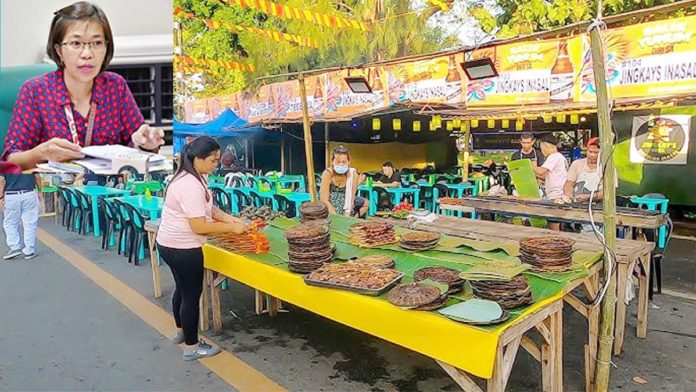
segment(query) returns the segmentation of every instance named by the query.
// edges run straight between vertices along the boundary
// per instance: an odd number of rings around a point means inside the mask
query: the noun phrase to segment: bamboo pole
[[[281,168],[281,173],[286,174],[285,150],[285,138],[281,135],[280,158]]]
[[[616,211],[615,188],[615,170],[611,152],[613,148],[613,140],[606,78],[602,38],[597,23],[590,31],[594,78],[597,92],[597,111],[602,157],[604,170],[603,181],[604,198],[603,203],[603,215],[604,237],[606,244],[603,261],[605,279],[609,279],[609,285],[601,305],[601,321],[599,331],[599,345],[597,353],[597,364],[595,370],[595,391],[608,391],[614,331],[616,300],[616,278],[610,265],[617,263],[613,257],[616,247],[616,226],[615,217]]]
[[[310,120],[308,112],[308,106],[306,94],[305,78],[303,74],[300,74],[298,78],[300,89],[300,96],[302,105],[303,119],[304,141],[306,154],[307,172],[307,178],[310,196],[312,201],[317,201],[314,166],[313,153],[313,148],[311,130]]]
[[[327,168],[330,166],[331,160],[331,155],[329,149],[329,123],[325,122],[324,134],[325,142],[325,165]]]
[[[469,152],[470,140],[470,123],[469,119],[462,122],[462,128],[464,131],[463,139],[464,143],[463,158],[464,163],[461,172],[463,181],[467,183],[469,176],[469,158],[470,150]]]

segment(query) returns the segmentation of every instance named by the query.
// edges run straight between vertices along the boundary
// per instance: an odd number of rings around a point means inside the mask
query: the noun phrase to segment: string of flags
[[[351,28],[363,31],[368,31],[367,25],[363,22],[350,19],[338,16],[330,15],[313,11],[292,6],[275,3],[271,1],[261,0],[225,0],[227,3],[259,11],[275,17],[289,19],[295,19],[309,21],[321,26],[340,28]]]
[[[254,72],[254,67],[252,64],[242,63],[226,60],[216,60],[195,58],[187,56],[175,56],[175,60],[178,60],[182,62],[184,66],[199,66],[217,67],[244,72]]]
[[[317,39],[305,37],[299,35],[280,32],[278,31],[262,29],[257,27],[243,26],[224,21],[215,20],[200,18],[193,14],[187,12],[180,7],[176,7],[173,14],[176,18],[198,20],[205,24],[212,29],[216,29],[223,28],[233,32],[250,32],[267,37],[276,41],[277,42],[289,42],[296,45],[306,47],[315,48],[319,47]]]
[[[440,8],[441,11],[447,11],[451,9],[451,8],[450,4],[442,0],[427,0],[429,3]]]

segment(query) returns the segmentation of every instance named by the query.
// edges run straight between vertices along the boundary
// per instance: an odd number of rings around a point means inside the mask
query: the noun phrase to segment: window
[[[171,63],[161,63],[159,64],[115,65],[109,66],[109,71],[115,72],[124,77],[128,84],[137,104],[147,123],[153,126],[160,127],[171,130],[173,122],[173,67]]]

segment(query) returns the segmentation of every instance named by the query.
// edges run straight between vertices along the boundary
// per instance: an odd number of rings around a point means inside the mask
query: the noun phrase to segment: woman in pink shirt
[[[211,356],[220,352],[220,348],[198,339],[199,300],[203,287],[204,261],[202,247],[206,239],[206,235],[231,232],[239,234],[245,232],[246,228],[243,222],[213,206],[212,197],[204,177],[214,171],[220,159],[220,145],[210,137],[202,136],[185,146],[181,153],[181,164],[165,192],[165,200],[157,240],[159,254],[172,271],[176,285],[172,300],[173,312],[177,330],[172,340],[175,344],[185,343],[183,359],[188,361]]]

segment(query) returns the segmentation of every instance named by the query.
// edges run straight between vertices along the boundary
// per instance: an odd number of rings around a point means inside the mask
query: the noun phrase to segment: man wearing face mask
[[[357,215],[361,217],[367,213],[369,206],[365,199],[356,196],[359,183],[359,176],[355,168],[350,167],[350,155],[348,149],[342,146],[334,148],[332,155],[332,166],[326,169],[322,174],[322,179],[320,189],[320,199],[327,207],[332,214],[339,214],[348,216]]]

